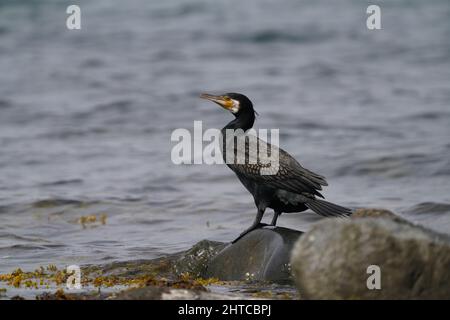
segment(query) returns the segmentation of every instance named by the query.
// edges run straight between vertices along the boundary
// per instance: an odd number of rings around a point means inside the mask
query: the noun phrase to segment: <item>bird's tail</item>
[[[307,207],[316,213],[322,216],[329,217],[346,217],[350,216],[353,212],[349,209],[320,199],[312,199],[306,203],[305,204]]]

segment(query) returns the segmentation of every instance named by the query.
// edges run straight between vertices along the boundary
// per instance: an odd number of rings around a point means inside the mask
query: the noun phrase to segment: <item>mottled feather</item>
[[[243,135],[238,135],[234,140],[234,144],[230,144],[233,140],[229,137],[226,138],[223,147],[223,156],[226,161],[226,156],[227,150],[232,150],[234,155],[233,162],[227,164],[235,173],[257,182],[261,182],[265,185],[276,189],[280,189],[299,194],[312,195],[323,197],[318,190],[322,190],[322,186],[328,186],[324,177],[304,168],[291,156],[284,150],[273,145],[248,134]],[[278,171],[270,162],[271,157],[277,151],[279,155],[279,164]],[[272,166],[272,174],[262,174],[261,171],[264,167],[268,172]],[[262,148],[261,155],[257,152]],[[245,148],[242,147],[245,139]]]

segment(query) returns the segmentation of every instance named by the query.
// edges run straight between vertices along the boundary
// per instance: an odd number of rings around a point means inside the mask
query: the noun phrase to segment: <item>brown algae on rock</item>
[[[292,298],[292,290],[274,290],[270,285],[244,281],[224,282],[215,277],[204,277],[205,271],[209,262],[226,244],[203,240],[187,251],[151,260],[143,260],[115,262],[103,265],[91,265],[81,266],[81,290],[73,291],[66,289],[66,283],[70,275],[64,268],[59,269],[55,265],[41,266],[32,272],[27,272],[17,269],[10,273],[0,275],[0,284],[4,283],[6,287],[19,288],[19,293],[27,293],[29,288],[36,295],[20,294],[28,298],[65,300],[76,299],[173,299],[177,297],[181,298],[204,299],[236,299],[240,298],[249,299],[259,298],[270,299],[281,299]],[[17,290],[10,293],[6,290],[3,298],[11,298]]]

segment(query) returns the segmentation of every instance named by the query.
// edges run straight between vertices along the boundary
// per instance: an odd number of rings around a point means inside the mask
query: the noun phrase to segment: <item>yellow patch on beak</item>
[[[234,108],[234,103],[232,99],[226,96],[217,96],[204,93],[200,95],[200,98],[206,99],[216,103],[222,107],[228,110],[232,110],[233,106]]]

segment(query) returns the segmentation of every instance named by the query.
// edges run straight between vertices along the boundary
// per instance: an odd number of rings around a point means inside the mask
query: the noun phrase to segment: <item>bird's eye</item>
[[[227,97],[224,97],[225,102],[226,101],[230,101],[232,99],[230,98],[226,96]]]

